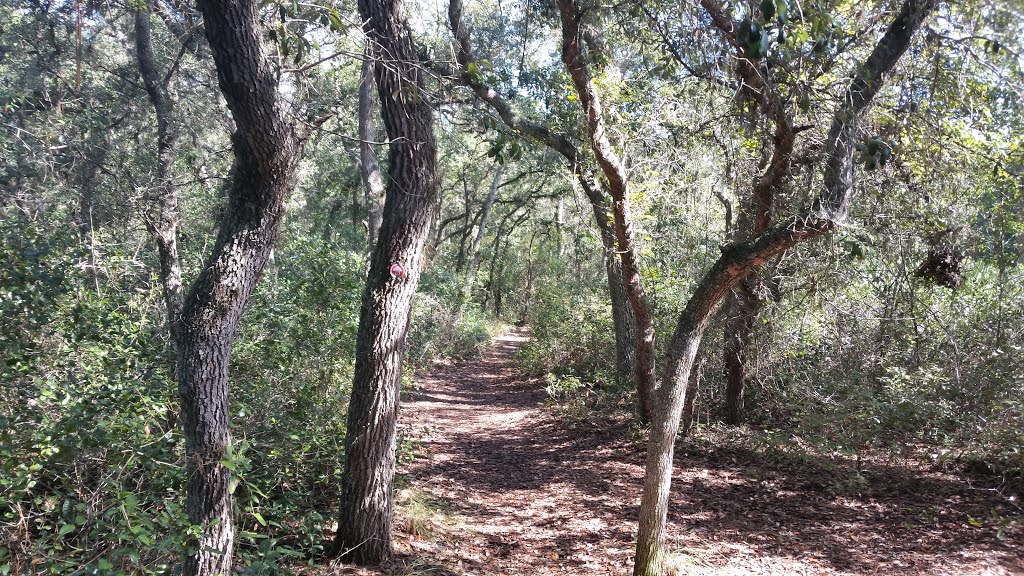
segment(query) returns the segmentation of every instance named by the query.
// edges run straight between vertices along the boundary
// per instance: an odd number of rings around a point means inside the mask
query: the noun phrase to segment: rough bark
[[[348,412],[345,462],[335,552],[344,560],[362,564],[378,564],[393,554],[390,532],[393,512],[392,492],[395,468],[395,444],[401,370],[413,298],[419,278],[423,250],[435,212],[438,184],[432,112],[422,94],[424,84],[402,0],[358,0],[367,39],[373,51],[380,106],[389,142],[389,163],[383,219],[372,258],[361,310],[357,339],[355,374]],[[406,276],[393,278],[388,269],[397,262],[406,268]]]
[[[364,49],[359,86],[358,101],[359,170],[364,189],[364,197],[367,214],[366,260],[369,264],[383,216],[383,206],[385,198],[385,190],[378,160],[371,144],[375,141],[373,125],[374,95],[373,62],[369,46]]]
[[[748,348],[754,333],[756,317],[763,308],[763,301],[755,298],[746,285],[753,284],[748,277],[728,296],[725,305],[725,315],[723,353],[723,369],[726,382],[725,391],[725,423],[736,426],[743,422],[745,415],[745,394],[748,378]]]
[[[763,263],[795,245],[828,233],[845,220],[849,208],[853,179],[853,150],[860,116],[882,86],[888,73],[907,49],[915,33],[935,8],[938,0],[907,0],[867,59],[858,68],[833,119],[827,141],[827,159],[822,190],[808,211],[796,216],[748,241],[730,245],[702,278],[680,316],[668,349],[663,380],[657,391],[657,406],[650,432],[634,569],[634,576],[662,576],[665,571],[664,535],[673,467],[674,446],[685,401],[685,391],[699,346],[709,319],[729,290]]]
[[[615,332],[617,372],[620,379],[632,386],[638,386],[637,340],[638,336],[637,322],[625,292],[621,264],[616,254],[617,239],[614,227],[607,217],[611,207],[610,200],[585,165],[583,156],[568,136],[553,131],[545,125],[531,121],[516,113],[505,99],[493,88],[485,83],[480,76],[469,72],[470,64],[478,65],[472,49],[469,27],[463,19],[462,0],[449,0],[449,21],[453,32],[459,81],[471,89],[479,99],[488,104],[509,128],[546,146],[563,157],[578,180],[591,205],[605,251],[605,263]],[[647,421],[650,413],[648,395],[638,390],[640,420]]]
[[[243,309],[267,263],[277,236],[285,199],[292,186],[300,145],[287,119],[277,91],[277,74],[264,51],[256,1],[200,0],[199,6],[204,18],[205,30],[217,70],[219,85],[237,126],[232,138],[234,161],[228,202],[214,249],[185,298],[180,324],[178,360],[181,413],[185,442],[188,481],[186,507],[190,522],[200,527],[199,537],[185,561],[184,575],[228,575],[231,569],[234,534],[231,511],[230,472],[222,463],[231,442],[229,432],[228,375],[229,357]]]
[[[606,238],[604,261],[608,283],[616,348],[616,364],[617,378],[620,385],[635,387],[637,370],[637,323],[625,291],[621,263],[614,251],[614,238]],[[650,414],[650,406],[645,404],[645,399],[638,394],[638,409],[642,413]],[[646,417],[641,416],[641,421]]]
[[[177,247],[177,237],[179,192],[174,180],[174,165],[176,158],[178,135],[174,122],[174,108],[165,83],[161,77],[152,48],[151,12],[148,4],[143,4],[135,11],[134,18],[137,63],[144,87],[155,112],[157,123],[157,184],[151,199],[153,206],[147,220],[147,227],[156,241],[160,268],[159,274],[163,289],[169,330],[176,347],[178,338],[178,323],[183,305],[183,291],[180,265]]]
[[[640,407],[641,423],[650,421],[653,395],[656,381],[655,366],[655,329],[640,274],[629,198],[628,179],[624,165],[607,136],[601,101],[591,76],[589,64],[581,53],[580,44],[584,39],[583,16],[581,6],[574,0],[558,0],[562,27],[562,59],[571,77],[585,115],[589,141],[612,198],[612,211],[617,252],[620,258],[625,292],[636,322],[636,381]]]

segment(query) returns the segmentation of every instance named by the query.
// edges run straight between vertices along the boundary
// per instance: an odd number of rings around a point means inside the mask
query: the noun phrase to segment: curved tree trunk
[[[750,122],[752,126],[757,124],[757,114],[763,113],[773,126],[771,155],[765,171],[754,180],[748,197],[741,200],[735,226],[730,229],[728,237],[731,242],[745,242],[765,232],[770,227],[774,199],[791,173],[791,161],[797,131],[793,125],[793,120],[780,93],[768,80],[770,76],[767,62],[745,58],[739,41],[735,24],[716,0],[701,0],[701,4],[710,17],[710,21],[737,52],[736,70],[742,80],[740,97],[751,105]],[[765,290],[763,274],[757,270],[741,282],[727,300],[723,310],[725,319],[724,334],[725,338],[723,364],[726,381],[726,422],[735,425],[743,420],[745,390],[749,375],[748,348],[756,327],[756,317],[765,306],[765,299],[760,296]]]
[[[478,252],[485,234],[489,216],[497,195],[497,191],[504,173],[505,168],[504,164],[500,164],[497,168],[492,180],[488,195],[482,210],[479,227],[468,252],[468,260],[466,268],[466,274],[459,306],[460,314],[471,294],[477,265]]]
[[[558,0],[562,26],[562,60],[572,79],[586,122],[590,145],[612,198],[611,207],[616,250],[621,260],[622,284],[635,321],[636,382],[640,404],[640,423],[648,423],[652,414],[651,406],[656,383],[655,358],[656,345],[654,323],[641,277],[629,193],[629,183],[624,164],[608,138],[602,105],[590,72],[589,63],[580,45],[588,39],[589,31],[584,28],[582,6],[575,0]]]
[[[391,526],[393,510],[392,500],[400,378],[413,297],[419,278],[423,249],[435,211],[438,186],[432,112],[422,95],[423,81],[402,0],[359,0],[359,8],[373,56],[381,110],[390,145],[386,199],[379,237],[373,253],[361,310],[357,339],[355,374],[348,412],[345,461],[335,553],[347,561],[363,564],[377,564],[392,556]],[[396,263],[406,268],[405,276],[393,277],[389,270]]]
[[[498,268],[498,263],[501,253],[502,239],[507,237],[512,231],[506,227],[509,222],[524,205],[521,203],[514,206],[512,210],[504,215],[499,222],[492,249],[488,272],[488,278],[485,284],[486,288],[483,300],[481,302],[480,308],[481,312],[486,312],[492,296],[497,297],[496,280]],[[496,304],[496,310],[500,307]],[[496,311],[496,316],[500,314]]]
[[[827,158],[824,170],[823,189],[807,212],[796,216],[748,241],[729,245],[700,281],[680,316],[668,350],[663,381],[657,392],[657,402],[649,438],[643,494],[641,503],[634,576],[663,576],[665,569],[664,536],[673,468],[674,445],[686,399],[686,390],[698,349],[710,317],[730,290],[765,262],[794,246],[830,232],[847,217],[853,182],[853,151],[860,117],[884,83],[887,75],[907,49],[913,36],[936,6],[938,0],[906,0],[887,30],[866,60],[859,65],[833,121],[827,139]]]
[[[220,86],[237,127],[232,137],[235,160],[227,207],[213,251],[185,299],[179,329],[178,371],[188,477],[186,508],[190,522],[200,527],[199,538],[185,562],[185,575],[228,575],[231,569],[234,538],[229,470],[222,464],[231,442],[229,432],[228,374],[229,357],[243,309],[265,267],[277,237],[285,199],[292,186],[300,144],[288,122],[277,89],[277,75],[262,45],[257,1],[200,0],[199,6],[204,18],[206,34],[214,57]]]

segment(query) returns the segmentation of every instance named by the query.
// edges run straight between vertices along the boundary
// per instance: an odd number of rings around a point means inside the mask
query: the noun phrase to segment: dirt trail
[[[545,405],[546,394],[539,383],[522,378],[510,365],[513,352],[526,338],[521,334],[501,336],[486,357],[470,364],[438,369],[419,380],[419,390],[403,403],[401,421],[406,433],[419,438],[424,458],[415,459],[404,471],[415,476],[412,485],[442,500],[460,520],[450,533],[456,540],[441,545],[467,573],[533,575],[564,574],[621,574],[631,553],[642,471],[637,455],[623,448],[621,430],[582,435],[566,429]]]
[[[643,471],[642,456],[621,425],[570,427],[547,406],[543,385],[519,375],[512,367],[512,354],[527,337],[515,332],[499,338],[486,356],[476,362],[437,368],[417,378],[417,388],[403,401],[400,426],[404,435],[414,439],[414,458],[400,470],[410,479],[398,498],[427,494],[448,518],[421,537],[398,529],[399,561],[387,574],[480,575],[629,574]],[[678,456],[670,517],[672,549],[686,551],[672,557],[680,574],[717,576],[755,574],[860,575],[1024,575],[1024,530],[1019,522],[1008,524],[998,539],[996,516],[1020,518],[1016,504],[992,489],[953,476],[880,464],[865,467],[862,486],[827,461],[783,459],[728,448],[688,449]]]

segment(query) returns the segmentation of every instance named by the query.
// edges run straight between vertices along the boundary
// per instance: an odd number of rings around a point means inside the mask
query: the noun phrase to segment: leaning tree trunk
[[[284,210],[284,201],[292,186],[300,147],[277,92],[277,75],[261,41],[258,1],[200,0],[199,5],[217,69],[219,84],[237,128],[232,137],[234,162],[228,202],[213,251],[185,299],[181,318],[178,358],[179,386],[187,465],[186,508],[190,523],[199,527],[199,535],[185,561],[184,574],[204,576],[230,575],[234,538],[230,482],[232,473],[222,464],[231,442],[229,431],[228,376],[229,356],[245,304],[267,264]]]
[[[746,58],[735,24],[718,0],[699,0],[713,24],[736,53],[735,66],[741,80],[741,90],[739,96],[745,104],[751,104],[750,124],[757,125],[757,113],[762,112],[773,126],[771,155],[766,170],[756,178],[752,185],[749,196],[741,202],[736,225],[727,227],[729,242],[745,242],[767,231],[770,226],[775,195],[783,190],[784,183],[791,174],[791,162],[797,130],[782,96],[769,80],[771,74],[768,62]],[[737,425],[743,420],[745,390],[750,371],[748,350],[756,325],[756,318],[765,305],[765,299],[761,295],[765,290],[764,276],[759,272],[754,272],[750,277],[745,278],[727,299],[723,309],[725,319],[724,334],[723,363],[726,380],[726,422]],[[726,201],[727,223],[731,220],[730,207]]]
[[[822,190],[808,212],[793,217],[747,242],[736,243],[724,248],[721,256],[702,278],[681,314],[668,349],[665,374],[656,394],[657,402],[649,438],[633,576],[662,576],[665,571],[665,531],[673,467],[674,447],[686,398],[686,390],[700,343],[711,315],[731,289],[765,262],[797,244],[828,233],[845,220],[849,209],[853,182],[853,153],[860,117],[884,83],[887,75],[906,51],[915,33],[935,8],[938,0],[906,0],[883,36],[866,60],[859,65],[835,115],[827,139],[827,155]]]
[[[346,451],[335,552],[345,560],[363,564],[377,564],[392,556],[391,526],[393,510],[392,493],[395,468],[396,429],[401,371],[413,297],[418,281],[423,249],[435,211],[438,186],[432,112],[424,97],[424,82],[401,0],[359,0],[359,9],[373,54],[382,115],[390,144],[386,200],[378,241],[373,253],[361,310],[357,339],[355,374],[348,412]],[[389,272],[396,263],[407,272],[395,276]]]
[[[497,168],[492,180],[487,198],[483,207],[479,227],[468,252],[468,259],[465,278],[459,305],[460,316],[466,302],[471,296],[477,266],[478,252],[486,232],[486,228],[491,210],[496,199],[498,189],[506,167],[502,163]]]
[[[637,392],[640,402],[640,420],[644,425],[650,420],[655,383],[655,340],[654,321],[640,275],[640,265],[637,253],[629,195],[629,182],[625,165],[608,138],[607,128],[597,88],[591,76],[588,55],[595,47],[584,50],[581,45],[588,37],[589,31],[583,29],[583,7],[575,0],[557,0],[562,23],[562,60],[576,89],[582,111],[586,116],[587,135],[593,152],[612,198],[611,208],[616,250],[622,263],[622,284],[636,323],[636,378]]]
[[[509,222],[523,206],[522,202],[514,207],[511,211],[504,215],[500,221],[495,235],[488,272],[488,278],[485,284],[486,290],[480,308],[481,312],[486,312],[491,296],[496,296],[497,294],[495,286],[497,277],[498,263],[501,253],[502,240],[511,234],[511,230],[505,227]],[[500,315],[497,311],[495,315]]]

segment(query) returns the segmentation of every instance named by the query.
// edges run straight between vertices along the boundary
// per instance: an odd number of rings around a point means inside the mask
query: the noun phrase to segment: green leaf
[[[267,526],[267,522],[266,521],[260,513],[253,511],[252,514],[255,519],[263,526]]]
[[[76,526],[73,524],[65,524],[60,527],[58,532],[58,536],[63,536],[75,530]]]

